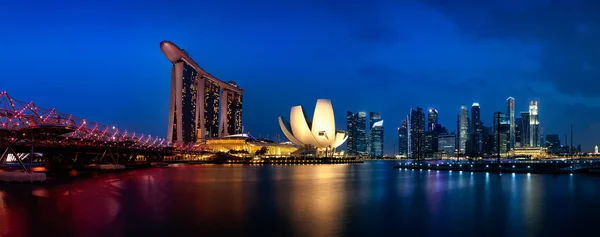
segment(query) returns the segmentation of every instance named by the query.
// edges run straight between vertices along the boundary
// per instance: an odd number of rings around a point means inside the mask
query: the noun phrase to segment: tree
[[[268,152],[268,148],[264,146],[262,147],[254,153],[256,154],[254,155],[264,155]]]

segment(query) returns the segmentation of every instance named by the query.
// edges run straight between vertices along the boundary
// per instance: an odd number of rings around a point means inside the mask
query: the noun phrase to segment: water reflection
[[[167,236],[171,235],[238,236],[394,236],[419,232],[421,236],[546,236],[569,235],[575,227],[579,231],[594,231],[594,218],[587,215],[600,209],[598,184],[600,177],[590,176],[566,176],[482,173],[392,169],[390,162],[368,162],[360,165],[290,165],[270,166],[216,165],[182,166],[142,170],[105,175],[68,182],[56,182],[43,185],[14,185],[0,184],[0,235],[25,236],[52,233],[58,236]]]

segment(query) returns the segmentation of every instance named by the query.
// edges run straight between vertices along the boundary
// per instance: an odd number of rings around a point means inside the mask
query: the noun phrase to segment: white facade
[[[538,102],[536,101],[531,101],[529,105],[529,122],[530,126],[529,129],[530,135],[529,139],[530,141],[529,143],[531,147],[537,147],[541,146],[540,142],[539,131],[538,107]]]
[[[281,130],[288,139],[295,144],[300,146],[311,145],[319,149],[326,149],[324,148],[334,149],[344,143],[348,136],[344,131],[336,131],[335,126],[335,121],[333,109],[330,100],[322,99],[318,99],[316,105],[312,121],[307,121],[302,106],[293,106],[290,112],[290,122],[288,123],[280,116],[278,119]]]

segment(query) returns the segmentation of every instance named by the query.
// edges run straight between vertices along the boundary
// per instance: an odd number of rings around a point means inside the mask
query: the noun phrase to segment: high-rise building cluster
[[[529,110],[515,115],[515,100],[512,96],[506,100],[506,111],[494,112],[491,126],[486,126],[482,120],[482,110],[479,103],[472,103],[470,110],[465,104],[461,105],[457,117],[456,126],[456,133],[451,133],[438,121],[439,113],[437,109],[430,109],[426,111],[419,107],[410,110],[398,129],[398,156],[419,159],[436,157],[437,155],[458,156],[479,156],[488,157],[500,153],[507,153],[515,148],[526,147],[560,147],[560,141],[555,134],[543,136],[538,117],[538,101],[529,102]]]
[[[354,113],[351,111],[347,111],[347,131],[348,135],[347,146],[347,153],[350,155],[357,155],[375,157],[382,157],[384,153],[384,128],[380,113],[374,112],[369,112],[369,128],[367,131],[367,121],[366,112],[360,112]]]
[[[451,153],[449,154],[454,154],[455,146],[455,134],[449,134],[447,129],[438,122],[438,111],[435,109],[429,109],[427,112],[427,122],[425,119],[425,113],[422,108],[418,107],[410,110],[406,117],[406,120],[403,120],[401,126],[398,130],[398,156],[419,159],[433,156],[436,152],[443,151]]]
[[[457,143],[459,155],[478,156],[490,156],[499,153],[505,153],[510,151],[515,148],[524,147],[540,147],[545,145],[540,142],[543,140],[539,125],[538,112],[538,101],[530,101],[528,111],[520,113],[520,117],[515,117],[515,98],[509,97],[506,101],[506,112],[494,112],[492,126],[488,127],[481,121],[481,109],[479,103],[473,103],[471,110],[471,117],[467,112],[466,107],[462,105],[458,116],[457,129],[459,132]],[[468,132],[468,136],[462,134]],[[469,123],[464,121],[470,121]]]

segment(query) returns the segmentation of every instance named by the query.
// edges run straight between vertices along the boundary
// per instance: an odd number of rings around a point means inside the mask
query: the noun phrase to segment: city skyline
[[[587,9],[595,9],[597,3],[590,2],[575,6],[555,1],[538,9],[536,3],[522,3],[512,20],[524,22],[511,28],[491,22],[503,22],[503,9],[511,4],[488,5],[477,11],[489,21],[460,18],[475,15],[470,8],[444,8],[442,4],[425,1],[390,3],[381,2],[359,3],[340,9],[337,4],[308,2],[296,4],[282,3],[268,5],[264,0],[254,3],[236,2],[241,8],[231,8],[219,3],[186,2],[186,10],[158,2],[144,6],[115,1],[116,7],[107,9],[94,2],[43,4],[13,2],[2,3],[0,18],[7,37],[0,39],[9,57],[0,59],[4,65],[1,76],[6,79],[1,88],[19,98],[35,101],[41,105],[75,113],[95,120],[163,137],[168,122],[170,65],[156,48],[157,42],[171,40],[186,49],[201,66],[224,81],[234,80],[245,90],[243,119],[245,131],[274,139],[280,130],[273,121],[293,105],[313,103],[316,98],[329,98],[336,104],[337,127],[344,127],[343,117],[346,110],[380,112],[385,122],[385,153],[391,154],[397,141],[397,130],[409,109],[418,106],[439,110],[439,122],[454,131],[460,104],[481,103],[482,122],[489,126],[493,112],[505,112],[507,96],[515,97],[515,116],[528,110],[527,101],[539,101],[540,120],[545,134],[569,134],[569,124],[573,123],[574,144],[582,144],[583,150],[593,150],[600,127],[596,123],[600,99],[595,93],[598,61],[593,58],[595,48],[591,42],[598,38],[597,25],[571,20],[568,14],[586,15],[595,20]],[[538,13],[565,8],[573,9],[550,30],[534,26],[558,21]],[[7,23],[19,17],[18,12],[29,12],[31,16],[18,27]],[[299,9],[319,9],[309,17]],[[195,16],[195,9],[206,9],[204,16]],[[254,19],[250,12],[263,13],[261,19]],[[282,14],[261,10],[266,5]],[[116,55],[130,59],[123,62],[116,60]],[[182,15],[191,16],[189,20],[181,20]],[[557,35],[572,35],[567,40]],[[243,7],[252,11],[240,12]]]

